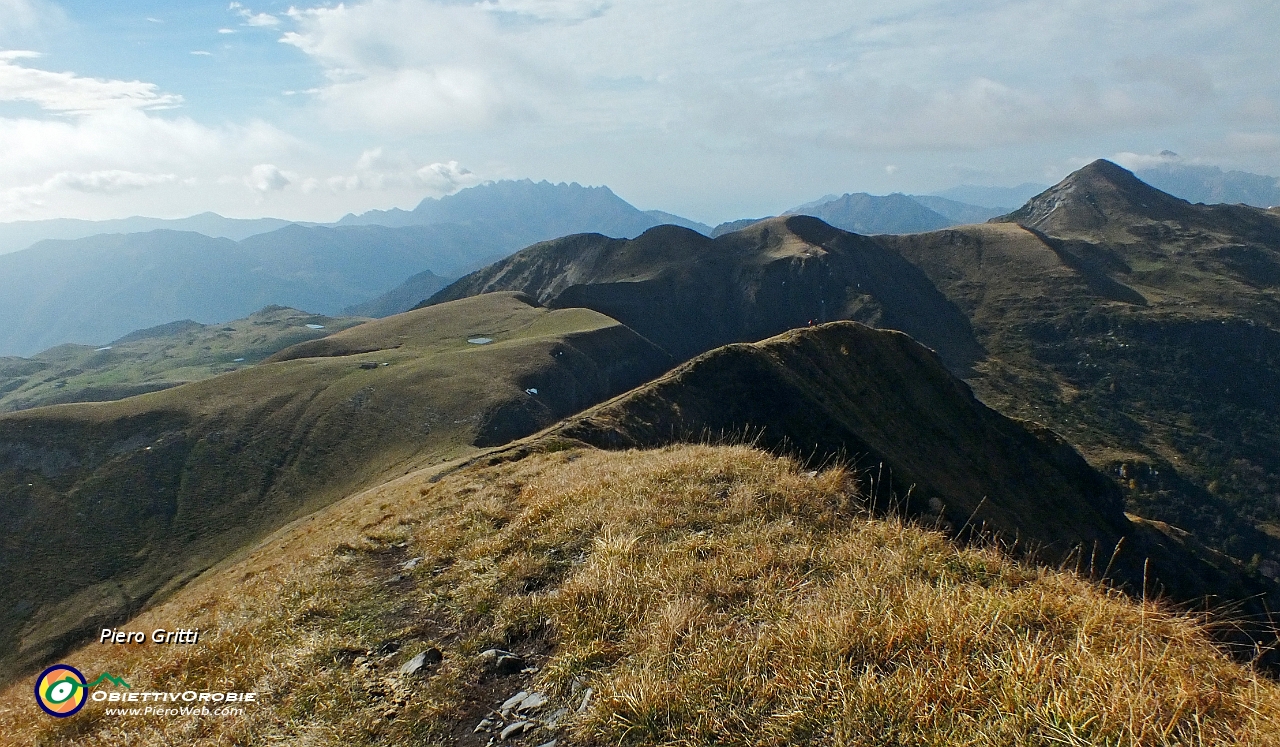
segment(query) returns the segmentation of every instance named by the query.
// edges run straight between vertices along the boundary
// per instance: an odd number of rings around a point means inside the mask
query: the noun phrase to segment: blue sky
[[[349,211],[404,206],[488,179],[531,178],[607,185],[641,208],[659,208],[709,222],[774,212],[834,191],[928,192],[963,183],[1051,182],[1095,157],[1111,157],[1136,168],[1168,148],[1190,161],[1280,175],[1280,7],[1272,2],[1113,0],[903,0],[894,4],[829,0],[359,0],[343,3],[0,1],[0,220],[64,217],[181,216],[212,209],[227,215],[332,220]]]

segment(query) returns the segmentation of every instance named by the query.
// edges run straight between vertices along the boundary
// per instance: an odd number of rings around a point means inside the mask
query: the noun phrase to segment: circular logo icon
[[[36,680],[35,695],[37,702],[46,713],[57,718],[65,718],[78,712],[83,706],[86,700],[86,679],[76,668],[63,664],[57,664],[44,670]]]

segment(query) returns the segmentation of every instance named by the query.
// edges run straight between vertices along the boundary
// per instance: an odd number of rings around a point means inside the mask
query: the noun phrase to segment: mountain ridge
[[[870,239],[836,229],[809,215],[770,219],[715,239],[673,226],[657,227],[630,241],[586,234],[538,244],[459,280],[423,302],[423,306],[497,290],[524,292],[553,307],[584,306],[619,319],[681,360],[730,342],[753,341],[796,327],[838,319],[854,319],[904,329],[962,367],[979,353],[963,315],[946,301],[927,278],[901,256]]]
[[[358,325],[328,338],[337,351],[303,343],[280,352],[271,363],[117,402],[59,405],[0,415],[0,497],[9,520],[0,530],[0,636],[0,670],[9,672],[45,661],[104,626],[119,623],[221,560],[285,524],[366,486],[536,432],[562,417],[656,376],[671,365],[667,355],[616,321],[584,309],[549,310],[517,294],[495,294]],[[41,560],[51,553],[80,570],[75,574],[51,573]],[[477,334],[487,335],[485,345],[468,342]]]

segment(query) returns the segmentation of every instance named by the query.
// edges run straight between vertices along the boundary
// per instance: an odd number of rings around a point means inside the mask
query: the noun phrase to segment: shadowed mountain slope
[[[1134,592],[1166,595],[1180,602],[1236,603],[1246,618],[1262,624],[1245,634],[1225,636],[1252,656],[1252,636],[1274,643],[1275,631],[1265,623],[1268,606],[1280,603],[1280,588],[1252,576],[1242,565],[1206,548],[1172,527],[1125,516],[1122,491],[1056,434],[1034,423],[1014,421],[985,406],[934,354],[905,335],[846,321],[786,333],[759,343],[726,346],[697,357],[655,381],[588,410],[511,449],[515,453],[566,438],[607,449],[656,447],[675,443],[741,439],[821,465],[835,458],[850,465],[880,507],[900,507],[963,538],[973,531],[992,532],[1049,562],[1072,561],[1087,574],[1104,575]]]
[[[893,493],[916,513],[941,514],[958,529],[968,520],[1062,553],[1077,545],[1099,541],[1111,546],[1129,529],[1119,491],[1110,481],[1093,471],[1071,447],[1046,429],[1030,430],[986,407],[948,370],[938,356],[899,331],[876,330],[854,322],[834,322],[816,327],[794,330],[758,343],[729,345],[701,355],[651,383],[572,417],[552,432],[604,448],[654,447],[671,443],[739,437],[769,448],[781,448],[818,464],[835,457],[845,458],[867,478],[885,481],[875,489],[886,502]]]
[[[355,326],[319,344],[304,343],[278,355],[277,362],[118,402],[47,407],[0,416],[0,507],[7,519],[0,533],[0,668],[7,672],[44,662],[100,625],[115,623],[276,527],[358,489],[432,463],[442,462],[537,431],[574,412],[650,379],[671,365],[666,355],[618,322],[586,309],[547,310],[516,294],[494,294]]]
[[[792,328],[841,318],[904,330],[940,353],[959,369],[981,354],[962,313],[939,293],[925,275],[896,252],[875,241],[836,229],[810,216],[794,216],[767,220],[715,239],[673,226],[658,227],[630,241],[583,234],[535,245],[452,284],[424,303],[433,304],[497,290],[520,290],[553,307],[587,307],[620,320],[682,360],[726,343],[759,340]]]
[[[877,238],[913,261],[968,317],[988,356],[966,378],[982,399],[1005,413],[1046,423],[1079,447],[1095,466],[1113,476],[1126,491],[1131,511],[1181,527],[1274,580],[1280,579],[1280,325],[1280,215],[1244,206],[1193,205],[1154,189],[1116,165],[1103,161],[1087,166],[1001,221],[920,235]]]

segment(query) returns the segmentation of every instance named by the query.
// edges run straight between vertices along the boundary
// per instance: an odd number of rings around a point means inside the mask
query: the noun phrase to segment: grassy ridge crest
[[[1218,653],[1198,620],[1094,586],[1072,573],[1015,562],[993,550],[957,547],[929,528],[871,516],[850,474],[836,467],[815,474],[796,462],[743,447],[682,446],[650,451],[603,452],[579,447],[449,474],[419,472],[346,500],[273,537],[249,558],[192,586],[130,624],[140,628],[182,620],[211,632],[206,645],[144,650],[88,646],[68,658],[83,670],[108,669],[141,688],[258,689],[263,701],[240,717],[208,720],[107,717],[93,707],[63,722],[36,713],[25,682],[0,695],[0,732],[25,744],[173,744],[350,743],[485,744],[492,734],[473,727],[516,690],[539,691],[570,713],[509,742],[529,746],[557,737],[569,744],[687,745],[819,743],[841,745],[1280,745],[1280,687]],[[537,670],[501,675],[487,669],[479,653],[495,645],[523,655]],[[428,646],[440,649],[444,660],[412,677],[395,671]]]

